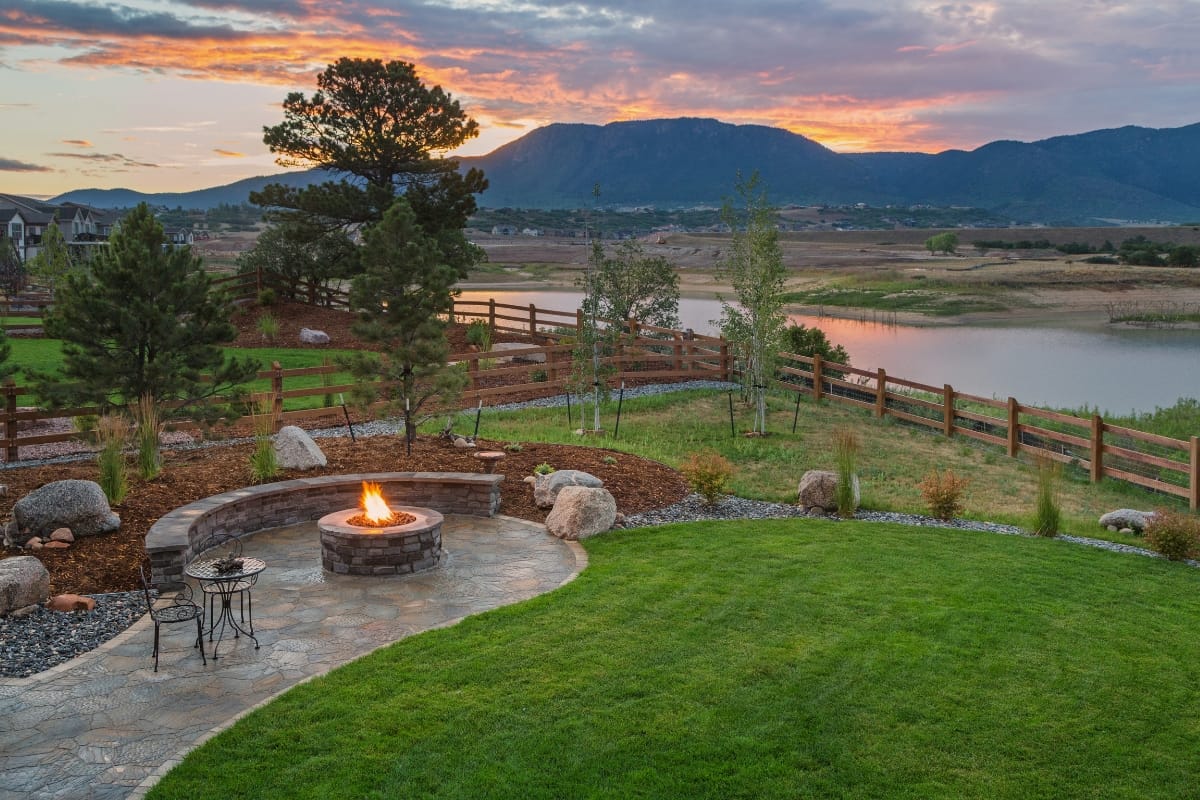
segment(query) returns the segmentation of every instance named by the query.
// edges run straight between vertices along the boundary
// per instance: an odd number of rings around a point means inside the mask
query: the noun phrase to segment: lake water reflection
[[[1023,403],[1074,409],[1089,405],[1108,412],[1151,411],[1157,406],[1171,406],[1180,397],[1200,397],[1200,331],[1056,327],[1052,325],[1022,326],[1013,325],[913,327],[852,320],[793,315],[793,321],[822,328],[833,342],[845,345],[855,366],[866,369],[884,368],[891,375],[938,386],[948,382],[957,390],[988,397],[1015,397]],[[485,300],[492,296],[499,302],[571,311],[579,305],[580,293],[568,291],[472,291],[462,293],[463,300]],[[683,325],[705,333],[715,332],[711,322],[720,315],[720,304],[712,299],[682,298],[680,312]]]

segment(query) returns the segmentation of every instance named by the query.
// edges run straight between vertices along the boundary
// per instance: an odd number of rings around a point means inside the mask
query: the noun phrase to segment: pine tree
[[[98,249],[89,272],[71,271],[59,288],[54,308],[44,321],[47,335],[63,340],[63,376],[36,375],[37,391],[44,402],[53,406],[96,404],[101,406],[126,405],[147,394],[161,404],[180,400],[180,408],[161,407],[164,414],[209,415],[198,405],[202,400],[226,393],[255,374],[259,364],[247,359],[226,358],[220,345],[232,341],[236,335],[227,301],[212,292],[210,279],[188,247],[169,246],[162,227],[144,202],[123,219],[107,247]]]
[[[362,319],[354,327],[355,334],[368,341],[384,344],[389,349],[384,358],[361,352],[344,362],[357,379],[366,380],[375,378],[396,384],[385,395],[393,409],[403,416],[407,441],[415,440],[417,424],[449,406],[460,395],[466,377],[461,367],[448,365],[449,345],[445,335],[445,324],[438,316],[449,312],[458,271],[446,260],[436,240],[424,232],[408,202],[401,197],[388,210],[380,223],[366,232],[361,260],[365,272],[354,279],[351,292],[351,306],[361,309]]]

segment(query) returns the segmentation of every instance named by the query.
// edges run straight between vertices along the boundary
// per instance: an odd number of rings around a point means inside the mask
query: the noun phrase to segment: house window
[[[15,242],[21,242],[23,239],[23,226],[21,222],[14,221],[10,223],[10,237]]]

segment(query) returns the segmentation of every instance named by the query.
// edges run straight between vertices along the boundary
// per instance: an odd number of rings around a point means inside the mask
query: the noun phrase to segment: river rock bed
[[[145,599],[142,591],[91,595],[97,601],[93,611],[58,612],[39,606],[27,615],[0,617],[0,676],[22,678],[43,671],[93,649],[122,632],[146,613]],[[150,658],[151,648],[148,640],[146,657]]]

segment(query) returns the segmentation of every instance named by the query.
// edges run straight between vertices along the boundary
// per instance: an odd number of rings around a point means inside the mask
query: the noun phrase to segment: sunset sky
[[[997,0],[988,3],[927,0],[430,0],[203,0],[187,3],[170,0],[0,0],[0,192],[42,195],[89,187],[181,192],[280,171],[262,142],[262,127],[281,121],[280,102],[289,91],[313,92],[317,73],[341,56],[411,60],[427,83],[441,84],[480,122],[482,134],[459,152],[482,154],[549,122],[590,122],[694,116],[783,127],[840,151],[969,149],[996,139],[1030,140],[1128,124],[1172,128],[1200,120],[1200,0]]]

